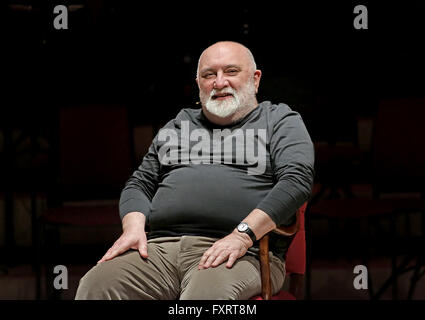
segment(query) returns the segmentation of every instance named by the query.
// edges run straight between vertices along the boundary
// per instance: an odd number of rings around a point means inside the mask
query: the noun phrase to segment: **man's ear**
[[[262,73],[261,70],[256,70],[254,73],[254,80],[255,90],[257,94],[258,92],[258,90],[259,86]]]

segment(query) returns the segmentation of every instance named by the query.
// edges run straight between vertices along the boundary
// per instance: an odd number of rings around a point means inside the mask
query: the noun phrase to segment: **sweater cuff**
[[[133,212],[140,212],[144,214],[147,220],[150,212],[150,205],[151,203],[149,198],[145,195],[139,191],[133,189],[129,189],[122,192],[120,201],[119,206],[119,212],[121,220],[122,220],[124,216],[128,213]]]

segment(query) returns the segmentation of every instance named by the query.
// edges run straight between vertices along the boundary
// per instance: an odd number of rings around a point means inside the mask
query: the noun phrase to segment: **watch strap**
[[[248,230],[247,228],[246,232],[250,237],[253,242],[255,242],[257,240],[255,235],[253,231],[248,227]]]

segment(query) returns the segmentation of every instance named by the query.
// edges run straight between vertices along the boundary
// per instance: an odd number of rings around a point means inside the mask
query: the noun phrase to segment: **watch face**
[[[240,223],[238,226],[238,231],[243,232],[247,231],[248,229],[248,224],[246,223]]]

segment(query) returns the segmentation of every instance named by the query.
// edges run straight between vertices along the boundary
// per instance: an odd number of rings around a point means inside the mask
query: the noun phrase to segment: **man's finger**
[[[202,258],[199,264],[199,269],[204,269],[209,268],[210,265],[215,258],[216,257],[212,251],[209,255],[206,253],[205,252]]]
[[[236,260],[237,260],[238,256],[236,253],[231,253],[229,257],[228,261],[226,265],[227,268],[231,268]]]
[[[217,257],[218,256],[214,253],[210,255],[206,261],[204,265],[205,268],[209,268],[214,261],[215,261]]]
[[[201,258],[201,259],[198,265],[198,269],[201,270],[199,269],[204,269],[205,261],[207,260],[207,256],[203,255]]]
[[[210,248],[205,252],[201,258],[200,263],[199,261],[198,269],[203,269],[205,268],[205,264],[207,260],[211,254],[214,250],[214,248],[212,247]]]
[[[106,261],[106,260],[109,256],[112,249],[112,248],[113,247],[109,248],[102,258],[96,263],[98,264],[102,262]]]
[[[212,263],[211,265],[212,267],[216,267],[222,263],[227,259],[229,255],[229,253],[226,249],[226,251],[224,251],[219,255],[217,257]]]
[[[97,262],[99,263],[110,260],[114,258],[118,255],[127,250],[125,247],[126,246],[114,244],[107,252],[102,259]]]

